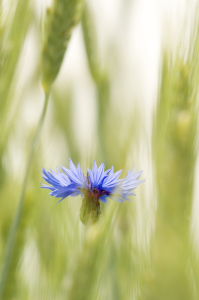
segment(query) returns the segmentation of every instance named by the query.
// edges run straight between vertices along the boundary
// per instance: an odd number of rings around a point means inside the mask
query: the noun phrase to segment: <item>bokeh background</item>
[[[199,2],[195,0],[86,0],[80,23],[74,28],[58,75],[52,87],[46,116],[27,180],[23,211],[12,248],[12,254],[6,278],[0,296],[2,300],[93,299],[135,299],[166,300],[199,299],[199,220],[198,181],[199,177],[198,152],[198,94],[199,72]],[[0,269],[2,277],[9,233],[18,206],[31,145],[42,109],[45,97],[41,82],[42,75],[41,56],[45,35],[45,21],[46,9],[52,5],[52,1],[38,0],[0,0],[0,238]],[[96,224],[87,228],[80,222],[79,215],[82,197],[68,198],[56,206],[57,200],[49,196],[47,190],[40,189],[42,167],[55,170],[60,165],[68,166],[69,156],[76,165],[80,161],[82,169],[91,168],[94,160],[100,165],[103,160],[107,169],[113,165],[115,170],[123,169],[122,178],[135,165],[135,171],[144,170],[142,177],[146,182],[138,187],[130,202],[124,204],[111,201],[101,204],[101,220]]]

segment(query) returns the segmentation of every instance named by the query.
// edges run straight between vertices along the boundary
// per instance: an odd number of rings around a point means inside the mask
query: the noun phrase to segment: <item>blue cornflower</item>
[[[114,173],[114,167],[104,172],[104,162],[97,168],[96,162],[94,160],[92,171],[87,168],[87,176],[85,176],[81,169],[80,162],[76,168],[71,159],[69,159],[70,170],[62,166],[61,167],[65,173],[61,173],[57,167],[57,173],[52,170],[48,173],[43,167],[42,172],[43,172],[42,177],[50,186],[42,183],[42,187],[51,190],[50,195],[62,199],[58,202],[69,196],[74,196],[81,195],[83,198],[83,204],[80,213],[80,217],[83,223],[92,223],[98,220],[100,212],[100,201],[107,203],[107,198],[110,198],[119,202],[129,201],[129,196],[136,195],[131,192],[140,184],[146,180],[138,180],[143,171],[133,173],[134,167],[130,173],[128,170],[127,176],[123,179],[119,179],[122,169]],[[91,217],[91,212],[95,215]]]

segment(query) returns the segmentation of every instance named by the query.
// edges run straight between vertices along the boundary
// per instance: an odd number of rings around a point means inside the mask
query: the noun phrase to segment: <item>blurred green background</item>
[[[114,0],[89,0],[81,6],[80,0],[35,1],[29,0],[0,0],[0,206],[0,300],[46,299],[103,300],[115,299],[186,300],[199,299],[199,210],[197,181],[198,177],[198,108],[199,48],[198,1]],[[101,203],[101,220],[95,225],[86,228],[79,220],[81,198],[68,198],[56,206],[57,199],[50,197],[47,191],[40,189],[42,167],[55,170],[56,166],[68,166],[69,156],[76,165],[80,161],[82,169],[91,168],[94,160],[100,165],[103,160],[107,169],[113,165],[115,170],[123,169],[122,178],[135,165],[136,171],[143,169],[142,179],[148,179],[136,189],[136,196],[128,203],[116,203],[110,200],[107,204]],[[45,94],[51,93],[41,134],[31,160],[31,167],[26,177],[27,161],[44,103]],[[24,203],[12,244],[6,275],[3,268],[6,258],[9,232],[20,203]],[[24,199],[19,202],[25,175],[27,180]]]

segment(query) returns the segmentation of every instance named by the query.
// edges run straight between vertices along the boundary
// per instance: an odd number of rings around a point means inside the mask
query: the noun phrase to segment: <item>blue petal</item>
[[[102,189],[111,193],[119,186],[120,186],[122,180],[118,179],[122,171],[123,170],[117,171],[114,175],[114,168],[112,167],[109,174],[104,180],[102,185]]]
[[[122,172],[122,170],[117,171],[114,175],[113,170],[111,170],[110,174],[106,177],[103,183],[104,188],[106,185],[107,187],[113,185],[117,185],[119,182],[117,180],[121,174]]]
[[[122,203],[126,202],[119,196],[110,196],[111,199],[117,202],[124,202]]]
[[[94,160],[93,165],[92,171],[94,182],[94,184],[96,184],[97,172],[97,170],[98,172],[96,163]]]
[[[92,186],[92,187],[97,188],[101,188],[102,183],[105,177],[107,177],[107,171],[105,173],[104,170],[104,162],[100,165],[98,169],[97,170],[97,165],[95,161],[94,160],[93,165],[92,171],[89,169],[87,169]],[[109,172],[109,169],[108,171]]]
[[[134,167],[131,171],[131,172],[128,171],[126,178],[125,177],[121,185],[122,192],[121,193],[121,197],[126,200],[127,200],[129,196],[134,195],[136,195],[131,192],[139,185],[146,180],[139,180],[138,178],[141,176],[142,172],[142,171],[135,172],[133,175],[133,173]]]
[[[85,176],[80,167],[80,163],[78,163],[77,168],[73,163],[71,159],[69,159],[70,170],[62,166],[62,168],[65,173],[61,173],[57,166],[57,173],[50,169],[51,172],[47,172],[43,167],[42,172],[42,177],[49,185],[41,183],[41,188],[50,189],[50,195],[62,199],[58,202],[69,196],[75,197],[75,196],[79,195],[83,196],[83,189],[87,189],[93,192],[92,188],[97,188],[100,194],[108,193],[100,197],[100,201],[107,203],[107,198],[109,197],[114,200],[118,202],[130,201],[129,196],[136,195],[132,191],[140,184],[146,180],[139,180],[139,179],[143,171],[140,171],[133,173],[134,167],[131,171],[127,171],[127,176],[123,179],[118,179],[121,174],[122,170],[120,170],[114,173],[113,165],[110,170],[104,171],[104,161],[97,169],[97,165],[95,161],[93,163],[92,171],[87,168],[89,181],[88,183]]]
[[[104,177],[105,175],[106,177],[106,173],[104,176],[104,162],[99,166],[98,171],[98,173],[96,179],[96,184],[99,185],[101,181]]]
[[[77,168],[76,168],[71,159],[69,159],[70,169],[70,170],[66,168],[63,166],[61,166],[63,170],[67,175],[72,182],[77,184],[81,188],[85,187],[86,186],[86,182],[85,177],[80,167],[80,165],[79,164]]]
[[[107,203],[107,196],[105,195],[100,197],[100,201],[105,202],[103,203]]]
[[[70,159],[70,166],[71,170],[69,170],[63,167],[64,171],[66,171],[66,174],[60,172],[57,166],[57,173],[52,170],[50,171],[52,172],[47,172],[43,167],[42,171],[43,173],[42,175],[43,179],[50,185],[42,184],[41,188],[49,189],[51,191],[50,195],[61,199],[60,201],[69,196],[76,196],[80,194],[81,194],[80,188],[85,187],[85,177],[81,169],[79,163],[77,169],[74,165]],[[67,173],[68,177],[66,175]]]

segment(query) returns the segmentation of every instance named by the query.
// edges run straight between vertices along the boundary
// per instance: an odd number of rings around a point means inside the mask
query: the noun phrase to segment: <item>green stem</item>
[[[2,295],[4,288],[12,256],[12,252],[17,232],[22,214],[23,210],[24,200],[27,182],[30,169],[32,160],[37,143],[41,130],[45,116],[47,108],[49,96],[49,93],[46,92],[45,96],[45,100],[41,116],[39,120],[38,126],[33,140],[31,149],[29,154],[27,166],[24,179],[21,195],[19,202],[18,208],[9,233],[8,240],[5,253],[5,258],[4,256],[2,271],[0,285],[0,300]]]

